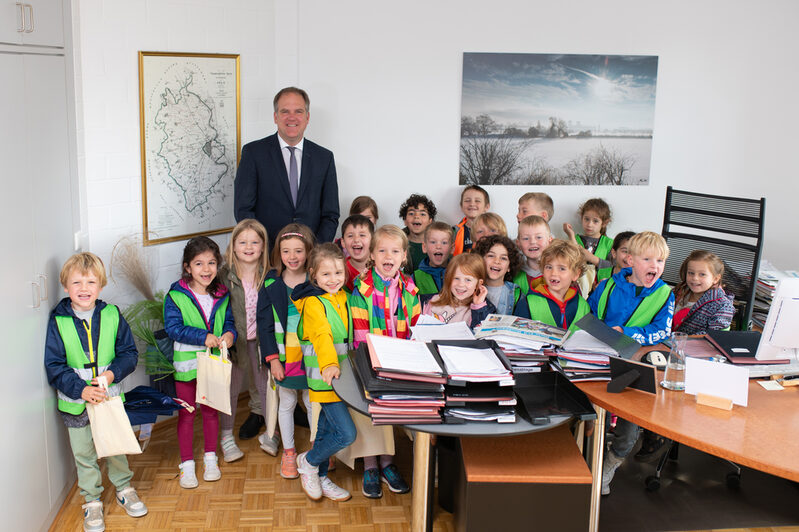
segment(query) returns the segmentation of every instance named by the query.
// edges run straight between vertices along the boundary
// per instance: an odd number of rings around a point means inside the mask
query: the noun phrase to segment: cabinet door
[[[0,43],[60,47],[64,47],[63,8],[63,0],[0,0]]]
[[[0,43],[13,44],[21,44],[23,34],[20,30],[24,30],[23,23],[22,3],[11,0],[0,0]]]
[[[63,56],[29,55],[25,57],[25,96],[26,102],[27,172],[33,188],[29,206],[34,221],[35,243],[35,262],[36,274],[46,276],[41,279],[43,297],[47,298],[46,306],[52,308],[63,295],[58,278],[61,265],[73,253],[73,218],[72,207],[73,189],[70,169],[65,60]]]
[[[33,220],[34,244],[34,273],[41,286],[43,301],[41,307],[36,310],[38,316],[37,337],[43,340],[49,317],[49,312],[64,295],[59,279],[60,267],[73,252],[73,190],[70,167],[65,58],[61,56],[27,55],[25,61],[26,132],[27,148],[27,172],[33,189],[28,205]],[[36,404],[41,405],[45,432],[43,439],[47,449],[47,462],[51,502],[56,500],[71,476],[74,462],[69,452],[69,445],[62,421],[56,411],[55,392],[48,384],[42,370],[43,342],[30,370],[38,369],[40,377],[38,384],[40,394]]]
[[[5,378],[0,397],[5,404],[15,406],[5,410],[4,434],[18,436],[0,438],[0,455],[11,458],[3,459],[3,476],[15,482],[0,482],[0,512],[3,530],[21,530],[40,529],[44,520],[49,510],[49,498],[42,505],[49,481],[47,469],[42,376],[43,370],[43,331],[40,312],[31,307],[34,303],[31,283],[35,281],[33,265],[35,246],[33,230],[31,175],[27,167],[26,152],[26,123],[24,72],[25,55],[0,53],[0,69],[3,73],[3,81],[0,86],[0,159],[3,163],[3,202],[0,214],[5,260],[1,261],[2,278],[6,280],[3,290],[4,303],[0,307],[0,321],[3,325],[4,361],[9,365],[6,372],[14,378]]]
[[[63,0],[24,0],[25,21],[26,31],[22,34],[22,44],[31,45],[64,47],[63,10]]]

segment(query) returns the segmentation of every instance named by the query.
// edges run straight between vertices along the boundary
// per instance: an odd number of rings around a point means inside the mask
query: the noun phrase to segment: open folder
[[[425,343],[372,334],[367,334],[367,343],[372,366],[378,376],[404,380],[409,380],[426,382],[445,383],[447,379],[443,366],[434,350]]]

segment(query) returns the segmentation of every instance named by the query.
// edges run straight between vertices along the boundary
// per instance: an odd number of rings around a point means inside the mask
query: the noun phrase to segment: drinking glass
[[[663,380],[661,382],[661,386],[666,389],[678,391],[682,391],[685,387],[685,348],[687,340],[687,334],[679,332],[673,332],[671,336],[671,348]]]

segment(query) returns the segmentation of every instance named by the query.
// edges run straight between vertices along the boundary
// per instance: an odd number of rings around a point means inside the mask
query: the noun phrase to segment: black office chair
[[[729,197],[677,190],[667,186],[662,236],[668,241],[670,252],[662,277],[668,284],[675,285],[680,281],[679,274],[680,266],[688,255],[695,250],[702,249],[715,253],[725,263],[725,271],[722,282],[726,291],[734,294],[735,312],[731,329],[747,330],[750,324],[762,247],[765,209],[765,198],[755,199]],[[648,491],[659,490],[662,470],[669,459],[676,460],[678,456],[679,444],[669,440],[666,450],[660,458],[654,475],[647,477],[645,483]],[[734,470],[725,476],[728,487],[737,488],[740,484],[741,467],[729,461]]]
[[[736,309],[731,330],[747,330],[750,325],[759,265],[761,257],[765,209],[765,198],[756,199],[729,197],[677,190],[667,186],[662,236],[667,240],[670,250],[670,255],[666,263],[662,277],[667,284],[676,285],[679,281],[679,269],[684,260],[693,250],[702,249],[715,253],[722,259],[725,265],[725,273],[722,280],[725,290],[733,294]]]

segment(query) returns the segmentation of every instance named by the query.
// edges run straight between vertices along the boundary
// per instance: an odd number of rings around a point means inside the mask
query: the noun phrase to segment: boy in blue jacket
[[[674,296],[670,287],[660,278],[669,252],[667,244],[661,235],[651,232],[635,234],[628,242],[628,250],[631,256],[632,267],[623,269],[598,285],[588,300],[591,311],[608,325],[644,345],[656,344],[670,337],[674,306]],[[609,485],[616,471],[633,448],[638,438],[638,426],[619,418],[614,433],[614,439],[611,448],[606,452],[603,466],[602,495],[610,494]]]
[[[60,280],[68,297],[62,299],[50,314],[45,347],[45,366],[48,382],[57,389],[58,406],[62,419],[67,427],[70,443],[77,467],[78,485],[84,498],[84,530],[88,532],[100,532],[105,529],[102,503],[100,497],[103,490],[101,473],[86,410],[86,403],[99,404],[106,398],[106,391],[98,386],[98,378],[105,377],[108,384],[107,396],[124,396],[119,383],[136,368],[138,353],[129,327],[117,307],[96,299],[107,281],[104,266],[100,258],[90,252],[75,254],[67,260],[60,273]],[[142,517],[148,510],[130,483],[133,476],[125,455],[106,457],[109,478],[116,489],[116,501],[131,517]]]

